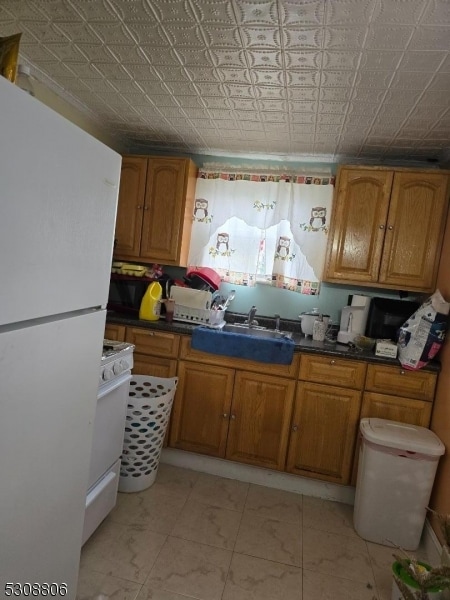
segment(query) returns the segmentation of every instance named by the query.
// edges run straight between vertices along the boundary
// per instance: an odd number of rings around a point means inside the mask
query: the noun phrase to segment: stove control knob
[[[105,368],[102,375],[103,380],[106,381],[110,380],[113,376],[114,374],[112,369],[110,368]]]
[[[121,361],[118,361],[114,363],[113,368],[113,373],[116,375],[122,374],[123,368],[121,364]]]

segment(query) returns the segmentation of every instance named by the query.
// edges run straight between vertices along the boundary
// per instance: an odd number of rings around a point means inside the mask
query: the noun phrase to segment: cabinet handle
[[[335,360],[331,360],[330,363],[330,365],[333,365],[337,362]]]
[[[232,414],[230,418],[232,419],[230,420],[235,420],[236,419],[236,415]]]
[[[393,226],[391,225],[389,226],[388,227],[389,230],[393,230]]]
[[[148,210],[148,207],[146,206],[144,206],[144,210]]]
[[[143,208],[140,204],[139,206],[138,204],[137,209],[139,209],[139,210]]]
[[[403,370],[401,370],[400,373],[400,375],[405,375],[405,371]]]
[[[292,427],[292,431],[295,432],[299,431],[298,430],[298,426],[297,425],[293,425]]]
[[[382,223],[379,227],[380,229],[384,229],[385,227]]]
[[[223,415],[222,415],[224,419],[227,419],[228,417],[228,413],[223,413]]]

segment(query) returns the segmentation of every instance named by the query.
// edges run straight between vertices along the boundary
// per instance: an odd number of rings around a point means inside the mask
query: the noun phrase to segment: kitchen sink
[[[243,324],[225,324],[222,330],[226,332],[238,333],[244,335],[248,335],[248,336],[266,339],[292,339],[292,333],[290,332],[277,331],[258,326],[249,327]]]

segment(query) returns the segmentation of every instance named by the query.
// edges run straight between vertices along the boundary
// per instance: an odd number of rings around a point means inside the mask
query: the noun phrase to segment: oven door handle
[[[98,392],[97,399],[100,399],[125,383],[129,382],[131,379],[131,371],[126,371],[117,378],[109,382],[105,382],[105,383],[101,385]]]
[[[117,477],[117,472],[111,471],[89,492],[86,498],[86,510],[92,504],[110,483]]]

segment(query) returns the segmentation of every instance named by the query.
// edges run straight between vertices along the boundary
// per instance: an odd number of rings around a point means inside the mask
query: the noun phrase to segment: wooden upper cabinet
[[[448,176],[440,173],[419,173],[401,172],[395,174],[391,196],[390,206],[379,279],[380,283],[392,285],[401,289],[418,289],[433,291],[436,278],[447,213],[447,196]]]
[[[123,157],[116,231],[116,241],[114,255],[115,259],[135,260],[140,259],[145,261],[177,266],[187,266],[196,182],[197,168],[190,159],[166,157],[145,157],[127,156]]]
[[[134,259],[139,257],[142,226],[145,191],[147,172],[147,159],[142,157],[125,156],[122,160],[121,176],[120,181],[118,204],[115,233],[114,255],[127,259]]]
[[[338,174],[334,211],[329,240],[326,280],[343,280],[364,283],[372,283],[377,281],[389,206],[389,199],[393,176],[393,172],[364,170],[357,170],[342,168]]]
[[[436,277],[448,206],[448,174],[429,170],[413,171],[406,169],[390,169],[382,167],[344,167],[339,168],[334,203],[334,207],[328,245],[325,281],[340,283],[344,282],[370,286],[417,291],[433,291]]]

